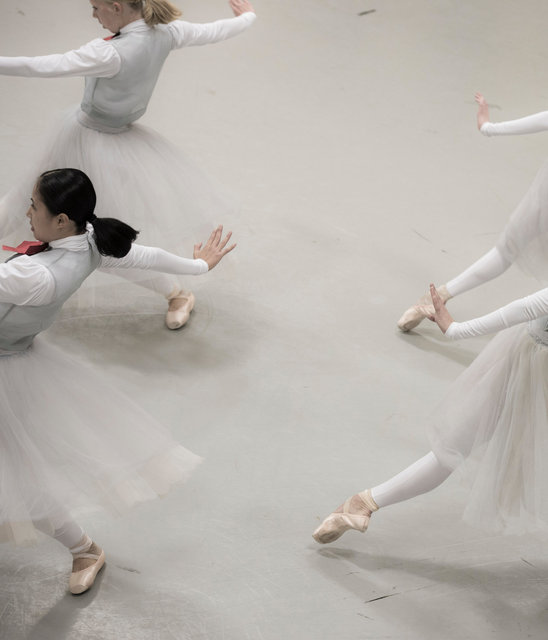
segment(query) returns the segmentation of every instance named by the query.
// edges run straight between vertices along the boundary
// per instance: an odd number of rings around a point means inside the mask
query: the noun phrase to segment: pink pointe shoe
[[[99,572],[103,567],[105,563],[105,555],[104,551],[94,544],[90,538],[86,536],[85,542],[79,547],[72,552],[73,560],[86,559],[94,560],[96,561],[84,569],[72,572],[69,581],[69,589],[71,593],[77,595],[85,592],[91,588]],[[86,551],[80,551],[80,549],[86,549]]]
[[[190,292],[185,292],[182,290],[178,290],[168,296],[169,305],[165,320],[166,326],[171,330],[175,330],[180,328],[186,324],[194,307],[195,301],[194,295]]]
[[[346,500],[341,511],[331,513],[313,533],[313,538],[319,543],[323,544],[330,543],[336,540],[348,530],[353,529],[362,532],[367,530],[371,515],[375,511],[379,508],[371,496],[370,490],[366,490]],[[364,505],[359,510],[351,513],[350,508],[351,502],[354,497],[358,497]]]
[[[428,315],[433,314],[434,310],[430,293],[427,293],[419,299],[417,303],[406,310],[397,323],[398,328],[403,332],[407,332],[419,325]],[[446,286],[442,285],[437,290],[444,303],[453,297],[448,292]]]

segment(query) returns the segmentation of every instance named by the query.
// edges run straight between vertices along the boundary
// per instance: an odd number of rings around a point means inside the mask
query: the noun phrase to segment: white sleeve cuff
[[[453,340],[457,339],[458,329],[458,325],[461,324],[454,321],[449,325],[445,333],[446,337]]]

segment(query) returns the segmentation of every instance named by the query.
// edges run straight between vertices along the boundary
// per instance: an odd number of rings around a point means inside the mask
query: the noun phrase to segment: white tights
[[[375,502],[380,508],[409,499],[432,490],[445,481],[452,471],[442,466],[433,452],[431,451],[427,454],[389,480],[371,489],[371,494]]]
[[[432,490],[441,484],[451,474],[451,470],[442,466],[432,451],[389,480],[371,489],[371,494],[377,506],[382,507],[409,499]],[[511,266],[511,262],[503,257],[499,250],[495,247],[488,252],[459,275],[446,283],[447,291],[451,296],[455,296],[474,288],[499,276]]]
[[[37,521],[33,523],[37,529],[59,541],[64,546],[70,550],[80,545],[85,535],[84,529],[73,520],[68,511],[45,495],[44,500],[48,500],[52,507],[51,512],[55,514],[47,521]]]
[[[448,292],[451,296],[455,296],[465,292],[493,279],[499,276],[511,266],[511,262],[502,256],[498,249],[494,247],[459,275],[445,284]]]
[[[156,273],[147,278],[143,278],[143,272],[139,269],[121,269],[101,268],[99,271],[120,277],[142,287],[149,289],[166,297],[167,298],[177,290],[183,290],[177,277],[173,275],[160,273]]]

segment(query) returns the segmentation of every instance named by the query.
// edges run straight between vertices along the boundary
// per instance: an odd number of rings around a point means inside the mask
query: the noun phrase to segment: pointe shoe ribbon
[[[174,330],[180,328],[186,324],[194,307],[195,301],[194,295],[190,292],[178,291],[177,293],[173,294],[168,297],[168,302],[175,300],[182,301],[178,308],[174,309],[168,309],[165,319],[166,326],[171,330]]]
[[[73,559],[87,558],[91,559],[95,559],[95,563],[82,570],[71,573],[69,584],[69,589],[72,594],[81,594],[88,590],[93,585],[97,575],[104,565],[105,563],[105,554],[102,549],[100,554],[85,553],[79,553],[73,554]]]
[[[348,530],[353,529],[362,532],[367,530],[371,515],[375,511],[379,508],[373,499],[369,490],[357,494],[361,499],[365,506],[368,513],[353,513],[349,510],[352,498],[348,498],[344,503],[342,512],[332,512],[313,533],[313,538],[318,542],[322,544],[330,543],[336,540]]]
[[[427,293],[419,299],[417,303],[406,310],[397,323],[398,328],[403,332],[409,331],[417,326],[429,315],[434,313],[431,296]],[[444,303],[447,302],[452,297],[447,290],[446,286],[442,285],[437,290]]]

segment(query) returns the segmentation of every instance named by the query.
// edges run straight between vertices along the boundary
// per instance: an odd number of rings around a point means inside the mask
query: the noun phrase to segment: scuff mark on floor
[[[416,229],[411,229],[414,233],[424,240],[428,242],[431,242],[431,240],[427,237],[418,232]]]
[[[139,570],[131,568],[125,567],[118,565],[116,565],[116,567],[124,571],[140,574],[141,573]]]
[[[395,596],[401,594],[401,592],[396,592],[398,593],[390,594],[389,594],[375,598],[371,599],[372,600],[365,601],[366,604],[380,600]]]

